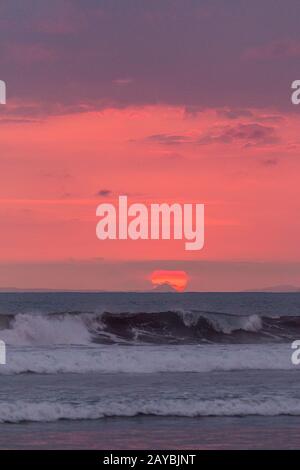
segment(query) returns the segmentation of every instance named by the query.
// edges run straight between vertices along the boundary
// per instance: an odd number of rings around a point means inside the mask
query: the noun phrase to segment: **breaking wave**
[[[76,312],[52,314],[32,314],[0,315],[0,337],[9,345],[21,346],[109,344],[190,344],[213,343],[252,343],[283,342],[300,336],[300,316],[263,317],[256,314],[247,316],[199,311],[177,311],[173,311],[146,313],[112,313],[108,312],[94,313],[84,313]]]

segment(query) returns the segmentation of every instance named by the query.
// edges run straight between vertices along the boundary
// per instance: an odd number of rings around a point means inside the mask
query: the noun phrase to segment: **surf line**
[[[96,216],[101,218],[96,227],[96,235],[99,240],[127,240],[128,238],[132,240],[172,240],[185,240],[185,250],[191,251],[203,249],[204,244],[204,204],[184,204],[174,203],[170,205],[166,203],[156,204],[150,204],[149,210],[146,204],[139,203],[135,203],[128,205],[128,199],[126,195],[120,195],[118,199],[118,206],[108,203],[99,204],[96,210]]]

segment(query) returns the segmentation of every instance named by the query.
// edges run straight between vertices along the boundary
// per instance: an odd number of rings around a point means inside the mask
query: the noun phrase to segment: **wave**
[[[0,423],[38,422],[51,422],[61,420],[95,420],[108,417],[132,417],[140,415],[159,416],[194,417],[221,416],[247,416],[251,415],[266,416],[292,415],[300,416],[300,400],[295,398],[286,399],[265,397],[255,400],[249,400],[240,398],[224,399],[205,399],[201,400],[187,399],[136,399],[133,403],[125,400],[103,400],[92,404],[74,403],[63,403],[47,401],[39,402],[33,402],[21,400],[14,402],[0,402]]]
[[[93,313],[74,312],[53,314],[35,314],[25,313],[13,315],[0,315],[0,339],[4,341],[9,345],[23,345],[27,346],[46,345],[125,344],[137,344],[141,343],[160,344],[190,344],[213,343],[251,343],[288,341],[300,337],[300,316],[290,316],[266,317],[255,314],[246,316],[202,311],[195,311],[174,310],[170,311],[147,313],[131,312],[115,313],[107,312]]]
[[[220,371],[249,370],[290,370],[295,369],[291,361],[291,345],[283,344],[251,345],[223,345],[215,344],[215,345],[155,346],[149,345],[144,347],[136,346],[129,347],[125,346],[112,347],[106,345],[85,347],[81,346],[42,348],[15,348],[9,348],[7,356],[9,359],[7,364],[0,367],[0,374],[19,374],[30,373],[49,374],[72,373],[130,373],[134,374],[190,372],[194,373]]]
[[[78,345],[89,344],[91,341],[91,335],[88,326],[83,317],[70,314],[59,316],[32,314],[18,314],[14,316],[2,316],[2,324],[5,328],[0,331],[0,339],[9,345],[31,346],[56,345],[62,344],[67,345]]]

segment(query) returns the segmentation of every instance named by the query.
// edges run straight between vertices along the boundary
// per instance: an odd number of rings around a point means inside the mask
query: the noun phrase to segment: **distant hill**
[[[157,292],[174,293],[179,292],[176,289],[169,284],[168,283],[164,283],[154,287],[152,291],[153,292]]]
[[[270,286],[265,288],[257,289],[250,289],[244,292],[283,292],[281,293],[288,292],[300,292],[300,288],[296,286],[292,285],[277,285],[273,286]]]

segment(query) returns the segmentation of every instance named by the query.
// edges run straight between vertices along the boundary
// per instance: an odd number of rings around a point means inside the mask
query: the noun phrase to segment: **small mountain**
[[[168,283],[163,283],[154,287],[152,291],[153,292],[172,293],[170,292],[174,293],[178,292],[177,290]]]
[[[300,292],[300,288],[296,286],[292,285],[276,285],[274,286],[270,286],[265,288],[257,289],[252,289],[246,291],[248,292],[275,292],[282,293]]]

